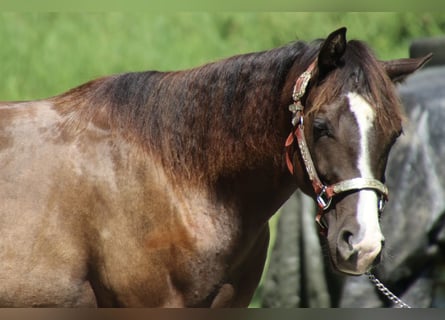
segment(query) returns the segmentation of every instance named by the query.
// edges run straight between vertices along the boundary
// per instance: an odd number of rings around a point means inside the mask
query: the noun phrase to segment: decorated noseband
[[[309,150],[304,133],[304,107],[301,102],[302,97],[305,95],[307,86],[312,76],[314,70],[317,63],[317,58],[309,66],[297,79],[294,87],[292,96],[294,103],[289,106],[289,110],[293,113],[292,122],[294,128],[289,135],[285,143],[286,151],[286,163],[289,170],[292,175],[294,174],[293,157],[292,147],[296,139],[305,168],[315,193],[317,202],[319,209],[316,216],[316,220],[322,233],[326,235],[328,226],[322,220],[324,213],[331,207],[333,197],[346,192],[357,192],[364,189],[375,190],[380,196],[378,207],[380,214],[383,209],[385,203],[388,199],[388,189],[383,183],[376,179],[359,177],[341,181],[331,185],[325,185],[320,179],[318,175]]]

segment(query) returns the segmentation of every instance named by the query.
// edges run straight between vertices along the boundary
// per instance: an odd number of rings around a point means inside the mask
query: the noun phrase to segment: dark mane
[[[259,161],[282,161],[281,154],[283,139],[289,128],[289,114],[286,105],[282,106],[282,91],[291,68],[297,59],[301,68],[291,76],[293,80],[316,55],[318,44],[308,45],[302,42],[296,42],[285,46],[267,51],[236,56],[189,70],[174,72],[153,72],[127,73],[96,80],[74,89],[54,99],[59,106],[65,105],[65,113],[80,112],[83,119],[116,128],[145,147],[150,152],[159,157],[165,166],[177,173],[191,171],[206,172],[211,180],[218,173],[232,174],[231,170],[242,164],[248,168]],[[264,158],[264,154],[270,154],[270,149],[277,150],[275,159]],[[282,123],[282,127],[273,127],[273,123]],[[290,89],[285,98],[290,101]],[[109,115],[103,120],[104,114]]]
[[[377,111],[377,121],[386,134],[396,134],[400,132],[400,127],[401,119],[403,118],[401,104],[393,83],[379,62],[370,48],[363,42],[356,40],[350,40],[346,48],[346,51],[343,57],[344,63],[330,74],[330,80],[320,84],[321,92],[318,91],[317,102],[310,112],[316,112],[323,105],[329,102],[335,97],[350,91],[355,91],[363,96]]]

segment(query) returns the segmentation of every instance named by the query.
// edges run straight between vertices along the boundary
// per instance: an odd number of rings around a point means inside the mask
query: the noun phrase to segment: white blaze
[[[380,250],[380,244],[383,238],[378,220],[378,207],[377,209],[378,200],[376,192],[371,190],[360,190],[357,206],[357,218],[360,228],[357,238],[360,241],[357,245],[361,250],[370,252]],[[361,177],[366,178],[375,178],[372,173],[371,168],[368,134],[373,125],[375,117],[375,113],[373,108],[369,104],[362,96],[354,92],[347,94],[349,101],[350,108],[356,119],[358,125],[360,138],[360,150],[357,165]]]

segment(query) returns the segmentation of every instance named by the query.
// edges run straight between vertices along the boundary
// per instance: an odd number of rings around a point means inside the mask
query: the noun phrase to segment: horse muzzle
[[[340,235],[338,240],[335,254],[336,258],[334,263],[336,268],[341,272],[351,275],[361,275],[370,270],[374,266],[380,262],[381,254],[384,244],[384,239],[376,239],[373,241],[360,242],[356,244],[351,243],[350,239],[352,236],[344,234],[345,235]]]

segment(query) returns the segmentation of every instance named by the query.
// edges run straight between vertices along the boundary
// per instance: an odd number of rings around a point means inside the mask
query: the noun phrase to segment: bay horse
[[[378,221],[379,199],[385,195],[384,174],[388,153],[402,129],[402,115],[394,84],[423,65],[429,58],[378,61],[366,44],[357,40],[346,41],[346,28],[333,31],[326,39],[308,43],[300,41],[267,51],[239,55],[185,71],[125,73],[96,79],[60,95],[43,100],[22,102],[2,102],[0,106],[0,306],[55,306],[210,307],[247,306],[258,284],[264,265],[269,238],[268,220],[297,188],[325,203],[319,220],[323,225],[333,267],[346,274],[361,274],[370,269],[378,258],[384,242]],[[323,187],[317,193],[312,177],[314,169]],[[305,151],[300,149],[299,133],[303,132]],[[345,190],[328,194],[340,184]],[[306,169],[309,156],[314,168]],[[342,181],[356,186],[348,188]]]

